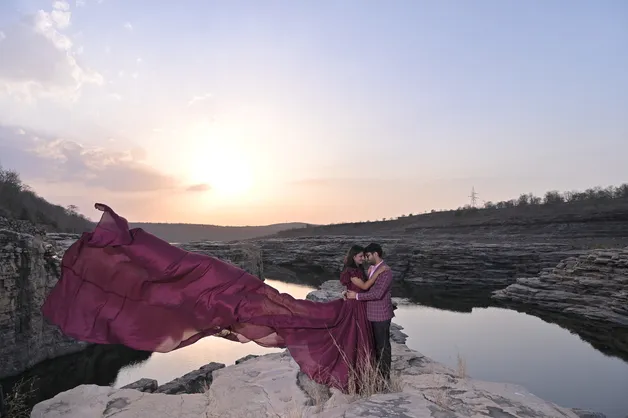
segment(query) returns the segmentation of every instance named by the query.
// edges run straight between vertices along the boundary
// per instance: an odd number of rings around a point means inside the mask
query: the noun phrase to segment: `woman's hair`
[[[344,260],[344,268],[361,268],[361,266],[359,266],[355,263],[354,258],[357,254],[361,253],[365,250],[362,246],[358,245],[353,245],[349,250]]]

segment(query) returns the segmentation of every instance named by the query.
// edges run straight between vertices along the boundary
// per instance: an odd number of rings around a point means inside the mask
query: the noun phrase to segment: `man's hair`
[[[383,258],[383,252],[382,248],[379,244],[375,243],[371,243],[364,248],[364,253],[377,253],[380,258]]]

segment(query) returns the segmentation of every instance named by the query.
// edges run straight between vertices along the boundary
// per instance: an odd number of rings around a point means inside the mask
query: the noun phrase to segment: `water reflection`
[[[0,384],[5,394],[11,393],[16,383],[25,382],[24,392],[32,394],[27,401],[29,408],[39,402],[50,398],[61,392],[66,391],[82,384],[93,384],[103,386],[107,386],[114,383],[121,368],[128,365],[139,364],[150,357],[150,352],[139,351],[118,345],[92,345],[81,352],[43,361],[34,367],[19,375],[1,380]]]
[[[468,313],[450,312],[422,306],[400,306],[396,313],[395,322],[403,326],[409,337],[406,345],[433,359],[456,368],[458,355],[465,359],[468,374],[477,379],[520,384],[538,396],[563,406],[584,408],[607,414],[608,418],[623,418],[628,410],[628,364],[616,358],[606,356],[567,330],[533,316],[501,308],[477,308]]]

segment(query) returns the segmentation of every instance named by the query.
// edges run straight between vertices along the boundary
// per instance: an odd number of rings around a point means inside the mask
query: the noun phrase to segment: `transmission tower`
[[[475,191],[474,187],[472,187],[472,190],[470,195],[469,196],[469,197],[471,201],[471,205],[472,207],[476,207],[477,199],[478,194]]]

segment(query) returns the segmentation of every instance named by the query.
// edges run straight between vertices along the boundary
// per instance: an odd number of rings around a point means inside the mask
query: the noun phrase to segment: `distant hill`
[[[301,223],[283,223],[264,226],[246,226],[242,227],[195,224],[169,223],[157,223],[129,222],[130,228],[141,228],[154,235],[162,239],[172,243],[182,243],[201,240],[220,241],[246,240],[275,234],[284,230],[305,228],[309,224]]]
[[[413,234],[425,232],[447,233],[451,232],[458,233],[482,229],[509,228],[513,230],[529,230],[533,228],[542,229],[543,225],[560,225],[591,223],[617,223],[628,226],[628,184],[623,184],[617,187],[611,186],[605,188],[597,187],[581,192],[575,191],[561,193],[557,191],[548,191],[543,198],[528,194],[521,194],[519,198],[500,202],[486,202],[483,207],[475,207],[467,206],[456,209],[437,211],[415,215],[404,215],[394,219],[315,226],[278,232],[275,236],[288,238],[305,236],[346,235],[365,236],[399,234]],[[624,234],[623,229],[617,234]]]
[[[27,221],[40,227],[47,232],[57,232],[80,233],[91,230],[94,224],[82,215],[78,214],[75,206],[64,207],[50,203],[38,195],[22,182],[17,171],[5,170],[0,167],[0,218],[15,219],[23,221]]]

